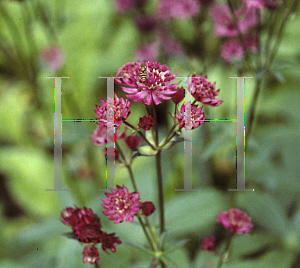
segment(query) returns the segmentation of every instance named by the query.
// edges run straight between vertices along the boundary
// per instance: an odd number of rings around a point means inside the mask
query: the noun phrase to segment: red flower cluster
[[[155,122],[155,121],[150,114],[149,116],[144,115],[143,117],[140,117],[138,125],[139,128],[143,128],[145,131],[150,130],[153,126]]]
[[[149,201],[145,201],[147,202],[143,202],[141,206],[141,209],[144,215],[148,217],[149,216],[154,212],[156,208],[155,207],[153,203]]]
[[[65,225],[72,227],[73,233],[76,237],[78,241],[84,243],[88,244],[93,243],[93,245],[86,247],[83,251],[83,263],[89,262],[91,264],[99,262],[99,253],[95,245],[96,244],[100,243],[104,252],[108,253],[106,249],[111,249],[111,253],[116,251],[115,245],[122,243],[118,238],[114,236],[116,233],[108,234],[101,230],[100,218],[90,209],[84,207],[83,209],[68,207],[61,213],[62,221]]]

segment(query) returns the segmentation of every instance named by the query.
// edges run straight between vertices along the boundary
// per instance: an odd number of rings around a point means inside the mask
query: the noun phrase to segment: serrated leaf
[[[138,148],[138,152],[132,156],[132,160],[133,159],[139,156],[152,156],[156,155],[158,151],[157,150],[153,150],[150,146],[142,146]]]
[[[143,245],[136,243],[130,242],[126,242],[126,244],[128,244],[130,246],[142,251],[147,254],[153,256],[154,254],[154,252],[147,248]]]
[[[280,82],[283,83],[287,82],[286,81],[284,77],[281,73],[282,72],[280,72],[276,70],[272,70],[271,69],[270,74]]]
[[[183,239],[175,243],[175,245],[165,251],[165,254],[168,254],[173,252],[180,248],[189,241],[191,240],[189,239]]]
[[[167,233],[167,231],[162,231],[164,232],[160,235],[159,240],[159,242],[158,247],[161,248],[163,247],[166,239]]]
[[[292,63],[288,61],[277,61],[278,62],[274,62],[272,65],[272,69],[278,69],[287,67],[292,65]]]
[[[179,138],[175,136],[175,137],[171,139],[168,143],[163,146],[162,149],[167,150],[171,148],[176,144],[184,141],[184,138],[180,137]],[[161,142],[160,146],[164,143],[162,142]]]
[[[160,259],[164,261],[167,265],[167,267],[172,268],[180,268],[172,259],[167,257],[168,256],[161,256],[161,257]]]
[[[69,232],[67,233],[62,233],[62,235],[66,236],[68,238],[77,240],[78,239],[74,233],[73,232]]]
[[[151,144],[155,144],[155,140],[153,134],[153,132],[151,131],[145,131],[145,135],[148,140]]]

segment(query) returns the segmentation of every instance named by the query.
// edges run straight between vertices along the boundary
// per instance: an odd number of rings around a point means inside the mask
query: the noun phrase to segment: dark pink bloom
[[[153,31],[156,28],[157,24],[156,20],[153,16],[147,15],[143,15],[139,17],[138,17],[136,21],[136,24],[138,28],[142,33],[146,33],[146,34]]]
[[[109,216],[109,220],[113,221],[117,224],[124,221],[133,222],[133,218],[135,214],[139,211],[140,202],[139,201],[139,193],[130,193],[124,185],[123,187],[117,186],[117,189],[124,189],[121,191],[111,189],[111,193],[104,193],[109,199],[103,199],[103,207],[105,210],[103,213],[104,215]]]
[[[109,158],[106,160],[111,161],[117,160],[116,161],[119,159],[119,152],[115,147],[114,149],[114,158],[111,159]],[[107,154],[107,149],[106,147],[103,151],[103,154],[106,158]]]
[[[210,82],[207,78],[207,76],[203,77],[202,74],[201,74],[197,76],[195,75],[196,74],[192,75],[192,87],[191,92],[193,97],[198,101],[204,104],[211,105],[209,106],[215,107],[220,105],[223,101],[220,99],[216,99],[216,96],[218,96],[220,89],[216,90],[215,89],[215,81],[214,83]]]
[[[92,246],[88,246],[90,247],[85,247],[82,253],[83,255],[83,261],[84,263],[89,262],[91,264],[98,263],[99,261],[100,256],[98,251],[96,247]]]
[[[113,254],[116,250],[115,246],[122,243],[120,239],[119,238],[114,236],[115,234],[116,233],[108,234],[104,232],[102,234],[101,246],[102,244],[102,250],[107,253],[108,253],[107,249],[109,249]]]
[[[134,8],[135,4],[135,1],[131,0],[115,0],[115,4],[116,12],[119,13],[125,13],[125,12],[130,10],[130,9]]]
[[[178,88],[177,87],[177,91],[176,93],[172,95],[172,99],[175,104],[176,104],[180,103],[183,99],[185,95],[185,89],[182,87]]]
[[[125,144],[132,150],[136,149],[142,142],[142,138],[136,135],[130,135],[125,138],[124,139]]]
[[[101,226],[99,222],[91,223],[87,224],[83,222],[78,224],[74,227],[74,232],[80,242],[87,243],[100,243],[100,240],[102,236],[100,228],[101,228]]]
[[[191,107],[191,102],[187,103],[187,108],[188,106],[190,110],[191,109],[191,119],[187,118],[185,119],[185,108],[185,104],[182,105],[180,111],[177,111],[177,113],[175,117],[175,122],[179,122],[179,128],[184,127],[186,128],[185,120],[188,122],[191,122],[191,128],[192,130],[199,127],[200,125],[204,123],[204,114],[202,111],[202,107],[198,108],[198,106],[196,105],[194,105]]]
[[[100,106],[96,105],[97,110],[95,110],[95,113],[99,116],[98,120],[102,120],[96,124],[103,126],[107,126],[108,103],[109,102],[113,108],[114,109],[110,111],[114,114],[114,123],[116,127],[119,127],[124,120],[126,120],[131,113],[130,109],[131,103],[129,100],[124,100],[124,98],[123,97],[119,98],[115,93],[115,97],[114,100],[108,96],[108,102],[102,99],[100,99],[102,106]]]
[[[91,140],[94,145],[97,146],[105,145],[107,142],[107,127],[105,126],[98,125],[94,132],[94,136],[93,134],[90,134]],[[114,139],[117,140],[125,138],[126,137],[125,135],[126,129],[125,127],[124,131],[117,135],[119,128],[115,127],[115,132],[109,128],[109,131],[112,131],[111,135],[109,135],[109,137],[114,135]],[[110,139],[109,138],[108,143],[111,143],[115,141]]]
[[[70,207],[68,208],[66,208],[61,214],[62,219],[64,224],[69,225],[67,226],[76,227],[74,226],[80,223],[87,223],[85,224],[93,223],[95,219],[95,218],[94,214],[92,210],[85,207],[82,209],[80,209],[76,207],[75,209]]]
[[[153,61],[157,58],[158,54],[158,44],[154,43],[150,43],[152,44],[146,44],[139,46],[135,53],[135,57],[141,61],[141,62],[148,61]]]
[[[183,20],[189,19],[199,13],[200,9],[200,4],[198,1],[194,0],[160,0],[157,7],[157,17],[160,19],[164,20],[168,20],[173,18]]]
[[[235,40],[229,40],[225,42],[224,42],[221,49],[221,56],[225,61],[229,63],[233,63],[234,60],[238,61],[242,59],[243,58],[244,52],[243,48],[239,41]]]
[[[214,35],[220,37],[235,37],[238,35],[238,31],[234,23],[233,17],[229,8],[226,4],[215,4],[210,10],[209,14],[214,22]],[[237,24],[239,29],[242,34],[245,34],[248,30],[256,25],[257,21],[255,12],[255,8],[246,8],[245,6],[241,6],[239,9],[234,11],[234,14],[237,19]]]
[[[171,55],[182,56],[184,53],[184,51],[182,47],[179,42],[178,42],[164,29],[160,29],[160,32],[158,36],[158,40],[160,44],[161,47],[165,53]]]
[[[47,47],[42,51],[40,56],[42,61],[46,66],[49,69],[53,71],[56,71],[60,69],[64,61],[64,56],[60,50],[57,46],[51,46]]]
[[[214,250],[216,246],[216,240],[215,236],[210,236],[212,237],[206,237],[203,241],[201,245],[201,248],[205,250],[206,251],[214,251]]]
[[[225,229],[229,229],[231,232],[239,234],[248,234],[253,227],[252,223],[251,222],[251,218],[244,212],[238,209],[230,209],[229,212],[225,211],[226,212],[221,212],[217,217],[217,221],[222,224],[225,228]]]
[[[155,122],[155,121],[150,114],[149,116],[144,115],[143,117],[140,117],[138,125],[139,128],[143,128],[145,131],[150,130],[153,126]]]
[[[116,74],[116,77],[123,77],[121,78],[115,79],[115,82],[116,84],[125,85],[129,84],[134,86],[137,80],[138,80],[140,63],[138,62],[130,62],[125,64],[120,68]]]
[[[150,216],[155,210],[156,209],[153,203],[149,201],[145,201],[147,202],[143,202],[141,206],[141,209],[144,215],[146,216]]]
[[[247,8],[263,8],[264,6],[264,0],[243,0],[243,3],[246,4]]]
[[[246,36],[245,36],[243,40],[246,48],[252,52],[255,53],[257,52],[257,36],[255,34],[251,34]]]
[[[134,68],[131,68],[131,72],[126,73],[129,77],[121,80],[123,81],[119,81],[132,88],[122,87],[123,91],[130,94],[125,96],[131,99],[135,102],[140,102],[144,100],[144,104],[150,105],[153,99],[155,106],[161,103],[160,99],[168,100],[172,97],[168,97],[165,95],[170,95],[175,93],[174,89],[180,82],[176,84],[170,84],[176,77],[176,75],[172,75],[169,68],[165,65],[161,65],[160,63],[156,62],[147,62],[145,63],[148,75],[144,82],[142,81],[139,75],[139,68],[140,64]],[[123,68],[120,73],[120,71],[117,74],[124,72]]]

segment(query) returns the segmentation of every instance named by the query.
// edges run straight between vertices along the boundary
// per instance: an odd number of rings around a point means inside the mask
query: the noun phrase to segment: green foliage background
[[[0,89],[0,172],[7,180],[0,188],[9,190],[10,198],[2,194],[0,198],[0,242],[0,267],[89,267],[82,262],[82,246],[77,242],[60,235],[70,229],[60,222],[60,213],[66,206],[91,207],[101,218],[103,229],[108,232],[114,232],[123,242],[114,254],[100,253],[101,267],[149,267],[152,257],[128,246],[126,242],[145,244],[146,240],[137,222],[114,225],[102,213],[103,192],[99,193],[96,189],[105,187],[105,160],[102,154],[103,147],[94,147],[90,140],[90,135],[96,127],[96,123],[84,122],[79,123],[63,122],[63,186],[72,192],[50,192],[44,190],[53,188],[54,165],[53,156],[53,79],[45,78],[54,74],[44,69],[38,59],[38,52],[45,46],[52,43],[59,44],[66,56],[64,68],[56,75],[72,77],[62,81],[63,96],[62,100],[63,118],[95,118],[95,104],[100,104],[99,97],[105,98],[106,92],[106,81],[97,76],[112,76],[126,62],[135,61],[134,50],[140,42],[139,33],[130,17],[117,15],[114,10],[113,2],[108,0],[88,1],[62,0],[32,2],[39,5],[36,15],[28,2],[1,2],[0,25],[0,44],[15,46],[27,64],[35,66],[37,71],[37,87],[26,80],[26,67],[15,65],[4,58],[3,49],[0,59],[1,68]],[[206,123],[193,132],[193,188],[201,188],[201,192],[174,192],[183,186],[183,144],[181,143],[162,153],[168,246],[180,239],[191,238],[190,243],[170,255],[179,267],[215,267],[216,258],[211,254],[200,250],[199,244],[205,236],[215,234],[221,245],[225,237],[225,233],[215,220],[220,211],[235,207],[244,210],[252,219],[255,226],[252,236],[236,236],[233,241],[230,260],[223,266],[232,268],[273,267],[300,267],[300,184],[299,180],[300,116],[299,102],[300,66],[300,18],[298,9],[287,25],[277,59],[280,72],[277,77],[281,82],[270,76],[265,77],[263,88],[258,100],[255,123],[246,152],[246,188],[256,191],[233,193],[226,190],[235,187],[235,124],[231,122]],[[205,109],[206,118],[236,118],[236,81],[227,77],[236,75],[236,71],[220,61],[215,39],[210,36],[204,36],[214,58],[206,69],[209,81],[216,81],[224,103],[218,107]],[[155,166],[154,158],[138,157],[132,165],[142,200],[152,200],[158,208]],[[184,58],[171,57],[166,63],[176,74],[185,75],[195,72],[199,74],[203,68],[200,63]],[[126,169],[117,165],[115,181],[120,185],[124,184],[133,191]],[[246,120],[254,90],[254,79],[246,79],[245,95]],[[143,114],[138,103],[132,103],[132,115],[127,119],[135,125]],[[6,213],[13,201],[25,212],[19,217],[8,217]],[[180,38],[188,40],[195,32],[186,33],[188,23],[176,25]],[[149,219],[158,226],[158,211]],[[6,12],[16,23],[7,23]],[[93,175],[83,175],[82,170],[91,170]],[[149,9],[153,7],[157,1],[151,1]],[[25,31],[30,26],[32,36]],[[13,36],[16,28],[20,36]],[[125,95],[117,87],[115,92]],[[35,49],[30,39],[35,40]],[[163,128],[160,137],[166,134]],[[172,117],[167,117],[170,125]],[[288,61],[287,65],[279,64]]]

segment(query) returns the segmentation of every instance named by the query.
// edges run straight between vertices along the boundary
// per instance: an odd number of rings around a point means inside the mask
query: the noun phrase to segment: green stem
[[[282,39],[284,28],[285,25],[291,13],[296,11],[297,9],[297,7],[300,1],[299,0],[295,0],[293,4],[288,12],[284,18],[280,27],[275,44],[272,50],[269,62],[269,66],[270,65],[272,64],[277,53]]]
[[[248,126],[248,128],[245,135],[245,145],[247,145],[249,136],[252,130],[254,122],[255,115],[255,111],[257,103],[258,96],[261,88],[261,79],[257,79],[256,82],[256,86],[254,95],[249,112],[249,119],[247,124]]]
[[[157,150],[156,149],[149,141],[142,132],[135,127],[130,123],[126,121],[124,121],[125,125],[129,126],[130,128],[135,130],[135,131],[139,133],[139,134],[145,141],[153,150]]]
[[[221,268],[224,261],[225,256],[229,253],[229,250],[232,239],[234,235],[234,233],[230,233],[230,234],[226,242],[226,245],[224,250],[219,259],[217,266],[217,268]]]
[[[99,264],[95,262],[94,265],[95,263],[95,268],[99,268],[101,266],[97,265]]]

